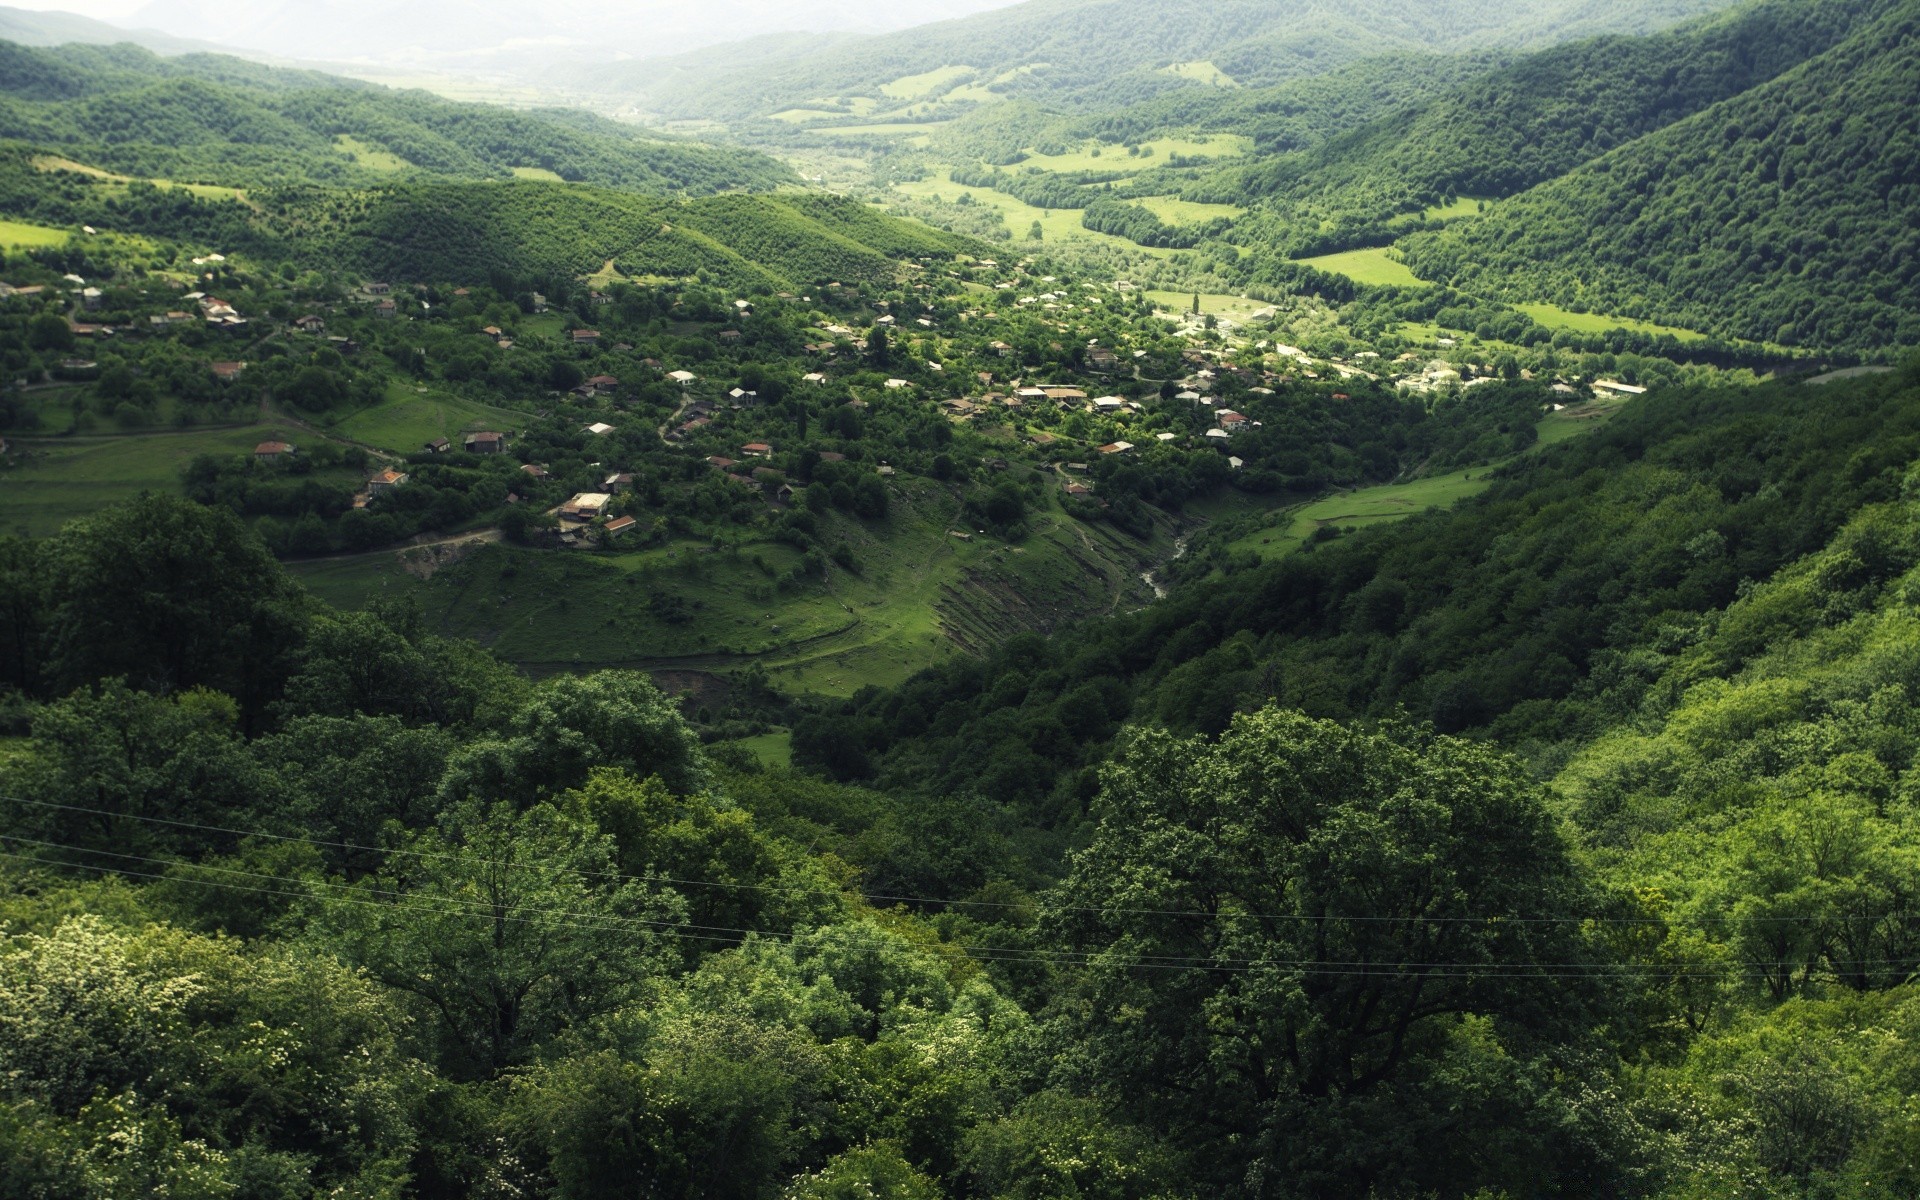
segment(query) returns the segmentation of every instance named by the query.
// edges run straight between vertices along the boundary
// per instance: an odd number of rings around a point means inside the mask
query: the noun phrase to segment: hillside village
[[[1363,350],[1320,309],[1246,305],[1221,318],[1163,307],[1129,282],[1076,278],[1045,259],[908,262],[890,288],[823,283],[814,291],[730,296],[705,286],[543,280],[515,291],[468,284],[396,284],[269,272],[217,253],[191,255],[192,274],[144,269],[109,248],[88,278],[27,255],[11,257],[0,293],[8,381],[0,405],[18,462],[49,438],[207,429],[266,421],[278,429],[249,455],[203,456],[184,473],[189,493],[233,505],[285,555],[364,550],[491,523],[516,540],[557,547],[654,544],[729,527],[792,527],[789,511],[885,513],[888,481],[916,476],[982,492],[1011,481],[1029,503],[1140,528],[1143,502],[1166,508],[1213,489],[1296,497],[1499,456],[1498,436],[1412,459],[1377,440],[1378,429],[1473,424],[1465,397],[1498,383],[1502,415],[1584,403],[1590,387],[1634,389],[1600,377],[1613,355],[1577,356],[1546,378],[1470,336],[1434,336],[1416,350],[1400,335]],[[428,389],[494,413],[460,422],[458,400],[433,436],[407,442],[378,418]],[[1510,390],[1537,381],[1537,393],[1515,400]]]

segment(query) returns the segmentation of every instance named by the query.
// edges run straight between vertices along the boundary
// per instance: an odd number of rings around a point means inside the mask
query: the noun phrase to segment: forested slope
[[[1603,154],[1772,79],[1820,54],[1898,5],[1898,0],[1824,0],[1812,4],[1769,0],[1677,30],[1645,37],[1606,37],[1542,51],[1464,82],[1430,100],[1412,103],[1385,119],[1350,129],[1309,152],[1224,171],[1194,190],[1237,200],[1270,195],[1276,202],[1272,220],[1248,224],[1244,237],[1253,244],[1285,238],[1288,227],[1305,227],[1292,238],[1303,251],[1377,242],[1393,236],[1387,220],[1455,197],[1502,198],[1565,174]],[[1329,217],[1341,227],[1329,233],[1322,222]]]
[[[480,279],[497,270],[529,276],[593,274],[610,261],[624,275],[685,277],[706,270],[723,286],[741,289],[834,281],[871,282],[893,277],[900,259],[933,254],[949,256],[967,245],[964,239],[874,212],[856,201],[823,195],[725,196],[680,202],[583,187],[561,188],[539,183],[429,184],[401,186],[344,197],[326,193],[294,197],[270,215],[275,231],[302,231],[287,243],[292,252],[318,255],[380,277],[423,280]]]
[[[1264,86],[1397,51],[1539,45],[1593,33],[1650,29],[1723,6],[1720,0],[1648,0],[1599,6],[1579,0],[1554,0],[1546,6],[1514,0],[1485,3],[1413,3],[1406,0],[1297,0],[1280,6],[1260,0],[1178,0],[1170,4],[1135,0],[1032,0],[1010,8],[831,47],[825,52],[744,72],[717,71],[647,97],[665,112],[737,120],[799,105],[814,97],[873,95],[892,80],[957,65],[973,68],[983,84],[1037,63],[1046,67],[998,82],[1008,95],[1030,95],[1087,109],[1108,108],[1191,84],[1158,70],[1176,62],[1212,61],[1239,83]],[[648,78],[638,74],[627,85],[645,92]]]
[[[1639,402],[1598,433],[1521,460],[1491,490],[1452,513],[1431,513],[1390,528],[1344,535],[1264,566],[1204,556],[1187,567],[1196,579],[1148,610],[1045,640],[1025,638],[982,662],[958,662],[819,722],[809,752],[840,773],[873,772],[892,787],[978,790],[1069,823],[1089,793],[1086,769],[1121,722],[1147,720],[1185,731],[1218,732],[1236,711],[1270,700],[1317,715],[1347,719],[1403,712],[1445,730],[1490,732],[1518,745],[1596,732],[1615,716],[1599,697],[1636,655],[1738,597],[1745,580],[1762,580],[1824,545],[1860,505],[1896,498],[1905,466],[1920,452],[1920,378],[1906,375],[1822,389],[1775,383],[1756,392],[1667,390],[1655,403]]]
[[[0,42],[0,137],[58,151],[87,165],[133,176],[239,185],[364,182],[403,171],[467,178],[506,178],[514,168],[538,169],[572,180],[665,194],[702,194],[737,188],[774,186],[794,178],[786,168],[755,152],[672,140],[578,112],[526,112],[446,101],[423,92],[402,92],[314,72],[277,69],[214,54],[163,58],[132,46],[67,46],[43,50]]]
[[[1483,220],[1406,241],[1407,260],[1422,276],[1481,287],[1509,286],[1625,314],[1662,313],[1703,328],[1747,338],[1865,350],[1920,342],[1920,121],[1910,97],[1920,91],[1920,7],[1909,3],[1814,60],[1768,83],[1637,141],[1507,202]]]

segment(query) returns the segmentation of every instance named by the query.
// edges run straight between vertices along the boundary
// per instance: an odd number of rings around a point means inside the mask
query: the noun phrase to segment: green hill
[[[733,288],[789,287],[834,281],[861,283],[893,278],[901,259],[929,255],[948,257],[970,245],[965,239],[878,213],[852,199],[812,194],[736,195],[677,201],[595,188],[516,182],[497,184],[409,183],[363,193],[294,195],[266,210],[272,244],[295,257],[350,266],[368,275],[399,280],[483,279],[496,270],[523,277],[594,275],[609,263],[624,277],[688,277],[705,270],[721,285]]]
[[[546,172],[564,179],[666,194],[702,194],[741,188],[766,188],[793,181],[790,171],[759,153],[675,140],[579,112],[521,111],[442,100],[423,92],[394,90],[310,71],[283,70],[215,54],[164,58],[130,45],[36,49],[0,41],[0,138],[51,148],[94,167],[130,176],[246,186],[361,183],[403,172],[471,179],[508,178],[518,169]]]
[[[1920,90],[1920,5],[1908,3],[1843,44],[1768,83],[1638,140],[1505,203],[1483,220],[1406,241],[1407,262],[1421,275],[1467,286],[1508,288],[1631,315],[1660,312],[1686,323],[1748,338],[1856,349],[1920,344],[1920,195],[1912,169],[1920,159],[1920,116],[1911,100]]]
[[[1558,177],[1608,152],[1766,82],[1830,49],[1896,4],[1855,0],[1768,0],[1667,33],[1644,37],[1605,37],[1552,48],[1455,85],[1444,93],[1327,140],[1312,150],[1229,170],[1193,190],[1246,201],[1262,195],[1277,199],[1276,221],[1258,231],[1263,240],[1285,239],[1280,227],[1293,226],[1296,252],[1320,252],[1386,240],[1393,232],[1383,221],[1443,204],[1454,196],[1498,199]]]
[[[881,111],[934,101],[951,92],[956,102],[973,103],[1009,96],[1037,96],[1087,109],[1107,108],[1196,84],[1202,78],[1258,87],[1322,72],[1368,57],[1402,50],[1473,50],[1495,45],[1530,46],[1603,32],[1649,29],[1723,6],[1720,0],[1656,0],[1600,5],[1584,0],[1509,0],[1422,2],[1414,0],[1301,0],[1280,6],[1265,0],[1032,0],[1006,9],[815,50],[800,43],[792,60],[756,63],[749,71],[714,67],[715,53],[703,51],[706,72],[676,75],[649,62],[595,76],[601,85],[638,93],[671,115],[736,120],[817,106],[823,98],[864,98]],[[1211,69],[1178,71],[1182,63]]]

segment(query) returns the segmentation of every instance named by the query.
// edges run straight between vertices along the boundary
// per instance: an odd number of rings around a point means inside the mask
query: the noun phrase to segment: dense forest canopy
[[[771,39],[707,78],[668,74],[659,94],[793,157],[677,139],[579,112],[493,109],[217,56],[0,44],[0,854],[0,1200],[727,1197],[731,1200],[1520,1200],[1896,1200],[1920,1183],[1920,345],[1914,115],[1920,0],[1197,3],[1046,0],[896,36]],[[875,114],[928,118],[909,138],[858,129]]]

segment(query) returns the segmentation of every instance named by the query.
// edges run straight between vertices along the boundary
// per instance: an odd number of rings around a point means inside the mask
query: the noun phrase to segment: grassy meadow
[[[1361,284],[1412,287],[1426,287],[1428,283],[1420,279],[1386,247],[1380,247],[1344,252],[1297,260],[1302,265],[1330,273],[1343,275]]]

